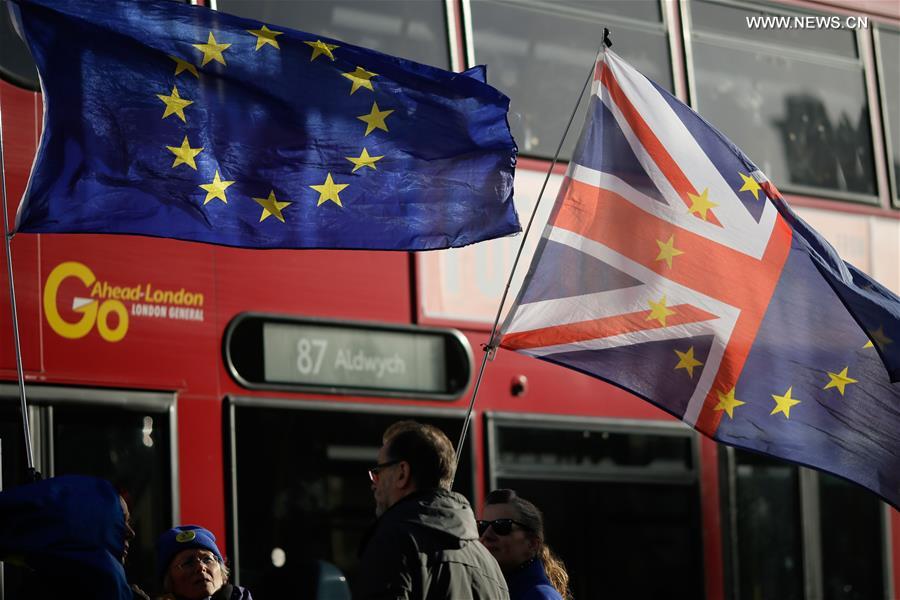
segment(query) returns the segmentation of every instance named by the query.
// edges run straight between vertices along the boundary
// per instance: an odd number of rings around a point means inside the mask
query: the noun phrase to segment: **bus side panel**
[[[10,228],[14,226],[17,207],[27,184],[33,157],[38,143],[42,108],[39,95],[13,86],[0,80],[0,113],[3,119],[3,140],[8,220]],[[40,304],[37,300],[39,280],[38,257],[38,237],[34,235],[17,235],[12,243],[12,252],[16,274],[14,278],[22,356],[25,370],[40,373],[43,369],[39,336]],[[11,318],[0,319],[0,339],[5,340],[0,346],[0,368],[6,376],[16,377],[15,353]],[[0,314],[10,315],[9,283],[6,266],[6,252],[4,244],[0,251],[0,258],[3,262],[0,278]],[[8,125],[15,122],[15,127]]]
[[[43,319],[42,328],[45,341],[45,365],[55,378],[111,386],[212,394],[216,393],[216,376],[220,353],[220,332],[215,318],[213,297],[214,291],[211,247],[199,244],[128,236],[72,235],[43,235],[40,240],[44,303],[52,309]]]
[[[211,530],[219,540],[225,541],[225,489],[222,429],[222,404],[219,398],[186,394],[178,397],[178,463],[180,487],[180,523],[201,524]],[[263,470],[272,465],[258,465]]]
[[[324,318],[341,318],[398,323],[407,323],[412,315],[408,253],[403,252],[304,250],[278,250],[252,251],[219,247],[215,253],[217,278],[216,303],[217,313],[223,317],[222,329],[232,317],[252,306],[254,311],[300,316],[314,316]]]

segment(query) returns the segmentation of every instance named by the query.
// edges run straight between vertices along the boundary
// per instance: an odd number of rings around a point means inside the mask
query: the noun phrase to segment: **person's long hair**
[[[498,489],[489,493],[486,499],[486,505],[505,504],[512,505],[518,514],[516,520],[524,525],[538,542],[538,551],[536,556],[542,563],[547,576],[553,586],[565,600],[572,600],[572,595],[569,588],[569,576],[561,559],[547,545],[544,538],[544,526],[542,512],[531,502],[521,497],[512,489]]]

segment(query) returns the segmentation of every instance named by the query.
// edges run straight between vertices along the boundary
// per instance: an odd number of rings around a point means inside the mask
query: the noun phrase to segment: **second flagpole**
[[[13,234],[9,233],[7,192],[5,172],[2,113],[2,108],[0,108],[0,194],[2,194],[3,230],[5,245],[12,323],[13,337],[20,401],[20,406],[22,421],[28,482],[42,478],[37,470],[34,463],[25,387],[24,382],[24,372],[19,331],[11,251],[11,241]]]
[[[498,348],[494,341],[504,305],[505,305],[514,275],[523,252],[526,242],[539,208],[551,174],[558,161],[559,155],[585,91],[593,79],[596,65],[595,59],[576,101],[550,166],[547,171],[537,199],[524,232],[500,301],[487,343],[482,346],[484,354],[476,379],[471,399],[464,419],[461,433],[457,444],[453,477],[450,484],[452,489],[460,459],[463,445],[466,439],[471,418],[480,386],[486,367],[487,361],[493,359]],[[608,28],[604,28],[602,49],[611,47]]]

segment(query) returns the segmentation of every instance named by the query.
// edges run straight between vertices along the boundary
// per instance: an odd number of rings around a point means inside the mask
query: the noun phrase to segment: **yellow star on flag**
[[[332,51],[340,46],[336,45],[325,43],[318,39],[316,42],[305,41],[304,43],[310,46],[313,50],[310,60],[310,62],[314,61],[319,55],[325,55],[334,62],[335,58]]]
[[[674,350],[679,357],[679,361],[675,368],[675,370],[683,368],[688,372],[690,378],[693,378],[693,371],[694,367],[703,365],[703,363],[694,357],[694,348],[692,345],[687,352],[682,352],[678,350]]]
[[[869,341],[864,346],[864,348],[874,347],[873,342],[878,345],[878,347],[883,350],[888,345],[894,341],[886,335],[884,331],[883,324],[875,330],[871,332]]]
[[[677,313],[673,310],[669,309],[666,305],[666,297],[664,294],[658,302],[648,301],[648,303],[651,309],[651,314],[647,316],[645,320],[650,320],[655,319],[660,322],[662,326],[666,326],[666,318]]]
[[[714,408],[715,411],[720,411],[724,410],[728,414],[729,418],[733,418],[733,410],[737,407],[746,403],[735,398],[735,388],[732,388],[727,394],[723,394],[721,391],[717,391],[717,395],[719,399],[718,403]]]
[[[275,38],[284,32],[269,30],[265,24],[259,30],[246,30],[257,38],[255,50],[257,51],[265,45],[270,45],[280,50],[279,44]]]
[[[839,373],[826,372],[830,379],[823,389],[837,388],[840,394],[843,396],[845,392],[845,385],[856,383],[859,381],[848,377],[848,367],[846,367]]]
[[[776,407],[771,411],[770,415],[774,415],[779,412],[783,413],[787,419],[789,416],[790,408],[795,405],[802,402],[791,397],[792,391],[792,385],[783,396],[773,395],[771,396],[776,403]]]
[[[383,156],[370,156],[368,153],[366,148],[363,148],[361,155],[358,157],[346,157],[344,158],[355,165],[351,172],[355,172],[362,167],[369,167],[376,171],[376,167],[374,163],[383,158]]]
[[[258,203],[263,209],[259,221],[262,222],[270,216],[273,216],[284,224],[285,220],[282,214],[282,209],[292,204],[292,202],[284,201],[278,201],[275,196],[273,189],[267,198],[265,199],[253,197],[252,199]]]
[[[168,150],[172,152],[176,157],[171,168],[174,168],[181,164],[186,164],[195,170],[198,170],[194,159],[203,149],[203,147],[197,148],[191,148],[188,141],[188,137],[185,135],[182,145],[178,147],[167,146]]]
[[[204,206],[213,199],[218,198],[227,204],[227,200],[225,192],[226,188],[233,184],[235,181],[225,181],[221,180],[218,170],[216,170],[213,181],[207,184],[200,184],[199,186],[207,192],[204,202]]]
[[[205,66],[209,61],[214,60],[224,65],[226,64],[222,52],[230,47],[231,43],[225,44],[217,43],[212,32],[210,32],[208,36],[208,41],[204,44],[191,44],[196,48],[202,52],[204,56],[200,66]]]
[[[197,78],[199,78],[199,74],[196,66],[186,61],[174,56],[170,55],[169,54],[169,58],[176,62],[176,66],[175,75],[176,76],[185,71],[187,71],[194,75]]]
[[[759,201],[759,192],[761,188],[760,184],[752,177],[739,172],[739,174],[744,182],[742,187],[738,191],[740,192],[749,191],[753,194],[755,199]]]
[[[674,247],[674,235],[671,235],[665,243],[660,240],[655,240],[659,247],[660,251],[655,260],[658,261],[665,261],[669,268],[672,268],[672,258],[676,256],[684,254],[684,252]]]
[[[367,124],[367,128],[364,137],[368,135],[377,128],[384,131],[388,131],[385,121],[386,117],[390,115],[395,110],[380,111],[377,102],[373,102],[373,106],[371,112],[366,115],[356,117]]]
[[[369,72],[361,67],[357,66],[354,72],[350,72],[342,73],[342,76],[350,80],[352,83],[350,94],[351,95],[357,91],[361,86],[371,91],[374,91],[371,79],[372,77],[377,76],[377,73]]]
[[[697,213],[703,220],[707,220],[707,211],[718,206],[719,205],[708,200],[708,187],[699,195],[688,193],[692,203],[689,210],[691,214]]]
[[[187,122],[183,110],[188,106],[194,102],[187,99],[181,98],[177,89],[177,86],[173,86],[171,95],[167,96],[162,94],[157,94],[157,96],[166,106],[162,119],[164,119],[173,114],[177,115],[183,122]]]
[[[324,183],[320,185],[311,185],[309,186],[320,194],[317,205],[318,206],[322,205],[326,201],[330,200],[342,207],[341,201],[338,194],[350,184],[335,184],[329,171]]]

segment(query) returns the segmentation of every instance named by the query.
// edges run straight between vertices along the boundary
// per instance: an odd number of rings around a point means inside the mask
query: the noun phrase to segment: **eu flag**
[[[44,129],[31,179],[17,216],[16,231],[137,234],[255,248],[327,248],[421,250],[460,246],[520,231],[512,199],[516,148],[507,123],[508,98],[486,83],[483,67],[457,74],[319,36],[165,0],[12,0],[16,21],[38,66],[44,99]]]
[[[132,592],[127,583],[121,559],[125,545],[125,519],[118,494],[109,482],[94,477],[67,475],[16,487],[0,493],[0,560],[22,563],[36,572],[31,582],[42,591],[31,589],[29,597],[64,597],[68,595],[91,600],[131,600]]]
[[[900,387],[890,380],[900,372],[900,298],[842,260],[822,238],[791,211],[774,185],[739,149],[693,111],[607,50],[598,59],[589,113],[568,172],[520,294],[503,328],[502,346],[609,381],[657,405],[713,439],[834,473],[868,488],[900,508]]]

